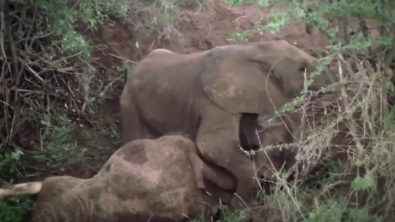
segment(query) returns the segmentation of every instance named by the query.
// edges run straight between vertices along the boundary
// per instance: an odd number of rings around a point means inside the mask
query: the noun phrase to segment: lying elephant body
[[[179,54],[160,49],[151,52],[135,66],[129,76],[120,99],[124,143],[137,139],[146,138],[156,138],[174,132],[181,132],[187,135],[196,142],[201,158],[227,170],[237,179],[237,195],[246,201],[254,195],[251,191],[256,185],[252,178],[254,173],[251,159],[242,153],[239,138],[240,120],[243,114],[249,113],[258,114],[271,114],[300,93],[304,86],[305,76],[309,77],[319,64],[318,60],[283,40],[251,43],[242,45],[232,45],[216,47],[210,50],[191,54]],[[320,74],[315,80],[315,86],[321,86],[327,83],[328,77]],[[204,188],[203,184],[198,184],[198,188]]]
[[[218,197],[225,203],[232,198],[232,193],[212,186],[208,190],[212,195],[208,195],[197,188],[192,168],[196,165],[205,165],[202,161],[191,160],[191,156],[196,155],[196,148],[193,142],[185,137],[173,135],[159,138],[155,140],[144,139],[132,141],[119,149],[113,154],[98,173],[92,179],[79,179],[67,176],[58,176],[45,179],[42,183],[34,182],[27,185],[14,185],[14,189],[0,190],[0,196],[39,192],[36,211],[33,216],[32,222],[105,222],[110,221],[115,222],[134,221],[139,222],[152,221],[184,221],[186,216],[193,218],[211,214],[210,210],[218,204]],[[218,169],[210,167],[199,173],[209,172],[216,175],[223,185],[227,182],[231,187],[236,182],[230,177],[225,175]]]

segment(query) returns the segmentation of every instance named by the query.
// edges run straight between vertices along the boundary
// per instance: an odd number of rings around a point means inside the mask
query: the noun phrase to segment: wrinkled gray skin
[[[37,206],[31,222],[124,222],[128,221],[145,222],[184,221],[186,216],[194,218],[204,215],[208,216],[217,209],[219,199],[227,204],[232,197],[232,193],[211,185],[205,179],[205,184],[212,196],[208,195],[196,186],[195,176],[192,169],[197,165],[201,165],[200,169],[207,168],[201,171],[202,177],[206,179],[205,174],[210,173],[221,181],[221,186],[234,186],[235,181],[224,171],[205,165],[202,161],[198,162],[190,156],[196,155],[197,150],[193,142],[185,137],[174,135],[172,136],[164,136],[156,140],[142,139],[133,141],[123,146],[113,154],[98,173],[92,179],[80,179],[68,176],[62,176],[50,177],[43,181],[43,185],[38,197]]]
[[[164,50],[155,50],[150,53],[137,64],[129,75],[120,100],[124,143],[141,138],[154,138],[174,132],[181,132],[194,140],[199,150],[199,154],[202,159],[225,169],[231,173],[237,180],[236,194],[244,201],[237,201],[231,205],[242,210],[247,202],[255,195],[253,191],[258,185],[252,178],[254,174],[254,169],[252,160],[240,151],[240,123],[241,117],[245,113],[270,115],[301,92],[304,86],[305,76],[309,77],[319,63],[317,59],[283,40],[257,42],[240,45],[231,45],[216,47],[210,50],[189,54],[179,54]],[[320,75],[313,84],[314,89],[329,83],[328,75]],[[204,185],[200,183],[197,187],[204,189]]]

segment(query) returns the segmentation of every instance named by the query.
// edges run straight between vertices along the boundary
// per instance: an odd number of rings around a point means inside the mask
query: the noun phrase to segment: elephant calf
[[[140,61],[129,74],[120,99],[122,122],[123,139],[124,143],[137,139],[156,138],[174,132],[180,132],[193,138],[198,147],[201,158],[230,172],[237,180],[236,194],[242,201],[235,201],[232,205],[240,209],[245,209],[245,203],[255,195],[251,191],[258,187],[253,178],[254,172],[251,159],[243,154],[240,150],[241,142],[239,136],[239,131],[245,131],[240,125],[242,116],[250,114],[259,114],[271,115],[285,104],[291,101],[305,89],[307,80],[319,67],[320,61],[302,50],[283,40],[274,40],[235,45],[218,46],[206,51],[188,54],[180,54],[162,49],[153,50]],[[318,89],[330,83],[331,75],[318,75],[309,88]],[[204,185],[200,183],[198,187],[204,189]],[[172,116],[177,118],[168,118]]]
[[[32,222],[62,222],[69,221],[76,222],[139,221],[184,221],[186,216],[193,218],[203,216],[210,216],[217,207],[219,197],[224,203],[229,202],[234,194],[218,186],[233,189],[236,184],[233,178],[216,168],[207,165],[197,156],[195,144],[190,140],[184,137],[176,135],[167,135],[154,140],[150,139],[141,139],[130,142],[118,149],[109,159],[95,176],[89,179],[80,179],[68,176],[60,176],[50,177],[41,182],[37,182],[15,185],[9,189],[0,190],[0,196],[32,193],[39,193],[36,210],[33,216]],[[196,178],[203,180],[210,195],[198,188],[196,184]],[[195,173],[201,174],[196,176]]]

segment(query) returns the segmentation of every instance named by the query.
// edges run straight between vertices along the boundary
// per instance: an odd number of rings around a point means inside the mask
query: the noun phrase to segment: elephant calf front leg
[[[196,184],[199,189],[206,189],[204,182],[204,178],[206,178],[216,185],[221,189],[230,190],[234,189],[236,185],[232,178],[229,175],[225,174],[218,169],[209,166],[205,163],[203,161],[198,155],[197,152],[196,147],[189,147],[188,154],[189,159],[190,161],[194,176]]]
[[[238,130],[238,117],[233,117],[232,119],[228,119],[219,123],[211,122],[203,122],[199,131],[196,141],[198,148],[201,153],[203,158],[212,163],[225,169],[234,175],[237,180],[237,185],[235,201],[237,206],[233,206],[238,209],[245,208],[255,195],[259,184],[254,179],[254,163],[241,149],[239,145]]]

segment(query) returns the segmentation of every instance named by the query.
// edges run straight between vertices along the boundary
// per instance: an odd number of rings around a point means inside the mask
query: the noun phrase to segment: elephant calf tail
[[[31,195],[36,194],[40,192],[42,187],[42,182],[30,182],[28,183],[24,183],[13,185],[9,187],[4,189],[0,189],[0,198],[11,196],[29,194],[27,195]]]

